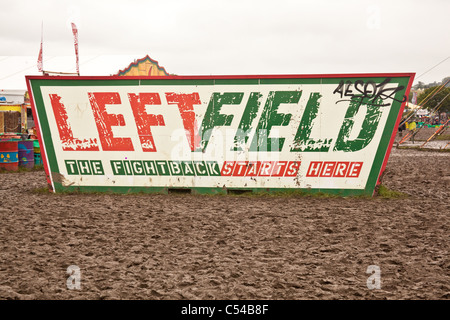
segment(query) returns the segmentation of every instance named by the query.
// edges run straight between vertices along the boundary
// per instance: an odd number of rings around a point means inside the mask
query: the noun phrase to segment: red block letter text
[[[108,151],[134,151],[131,139],[129,138],[115,138],[111,129],[112,126],[125,126],[124,116],[120,114],[107,114],[106,105],[115,104],[121,104],[119,93],[115,92],[108,92],[106,93],[88,93],[89,100],[92,108],[99,135],[103,150]]]
[[[201,140],[198,134],[198,126],[195,117],[195,113],[193,107],[195,105],[201,104],[200,98],[198,93],[194,92],[195,93],[189,94],[166,93],[167,104],[177,104],[179,109],[180,114],[182,119],[186,134],[191,150],[192,151],[199,147],[200,140]]]
[[[82,140],[74,138],[72,130],[70,125],[68,122],[68,117],[66,109],[64,105],[61,101],[61,97],[56,94],[50,94],[50,98],[61,141],[62,143],[62,149],[65,151],[98,151],[99,149],[97,141],[95,138],[91,139],[86,139]]]
[[[128,93],[129,99],[133,112],[137,126],[139,136],[143,151],[146,152],[157,152],[151,130],[151,126],[165,126],[164,119],[161,115],[148,114],[145,109],[145,105],[160,105],[161,101],[158,93],[142,93],[136,94]]]

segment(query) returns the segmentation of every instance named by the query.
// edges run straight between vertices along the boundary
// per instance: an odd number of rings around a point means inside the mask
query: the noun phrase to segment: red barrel
[[[19,165],[20,167],[33,168],[35,160],[34,159],[34,149],[33,140],[25,140],[21,141],[18,141],[18,151]]]
[[[19,161],[18,156],[18,141],[1,141],[0,144],[0,169],[6,170],[9,171],[18,171],[18,165]]]

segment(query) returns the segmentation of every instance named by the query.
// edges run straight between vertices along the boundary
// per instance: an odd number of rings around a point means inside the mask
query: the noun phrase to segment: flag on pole
[[[41,29],[41,40],[40,49],[37,62],[38,71],[41,72],[43,72],[43,24],[42,22]]]
[[[411,103],[412,101],[412,104],[416,105],[417,103],[417,92],[413,92],[413,95]]]
[[[78,32],[75,24],[73,23],[71,23],[73,33],[74,37],[74,43],[76,59],[76,69],[78,76],[79,74],[79,64],[78,47]]]

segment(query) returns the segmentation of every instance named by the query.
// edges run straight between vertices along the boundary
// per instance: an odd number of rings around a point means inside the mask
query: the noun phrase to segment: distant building
[[[28,128],[34,127],[34,123],[32,115],[28,93],[26,90],[8,90],[0,89],[0,133],[7,132],[26,133]]]
[[[7,105],[20,105],[24,104],[25,100],[25,96],[26,90],[0,90],[0,110],[4,110],[6,108],[2,108],[2,106]]]

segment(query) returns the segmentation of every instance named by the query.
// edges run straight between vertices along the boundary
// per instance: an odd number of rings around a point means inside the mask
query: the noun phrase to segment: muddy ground
[[[0,174],[0,299],[284,299],[450,299],[449,229],[450,225],[450,153],[394,149],[389,161],[383,183],[388,188],[408,194],[407,198],[351,198],[243,196],[196,196],[185,194],[155,195],[87,195],[51,194],[41,191],[47,186],[44,171]],[[77,265],[81,272],[81,290],[69,290],[66,285],[67,267]],[[366,270],[371,265],[379,266],[381,273],[381,289],[368,290]]]

